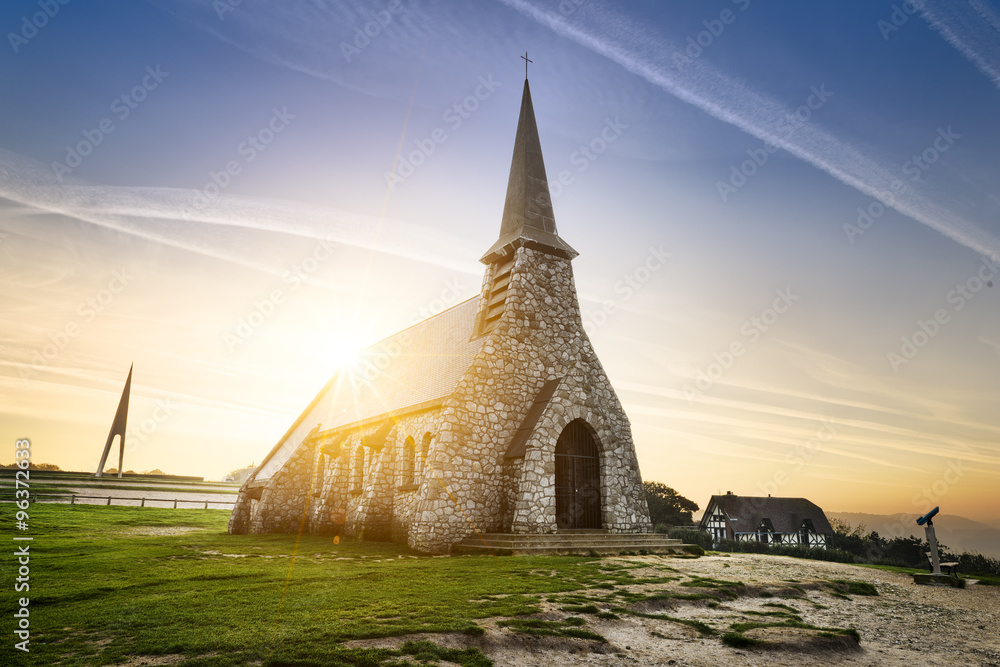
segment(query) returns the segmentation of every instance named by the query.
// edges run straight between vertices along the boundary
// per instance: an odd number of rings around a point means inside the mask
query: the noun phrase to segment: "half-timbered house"
[[[728,492],[724,495],[712,495],[698,528],[708,532],[716,544],[723,540],[754,541],[767,544],[800,545],[814,547],[826,547],[833,530],[823,511],[819,506],[804,498],[790,498],[741,496]]]

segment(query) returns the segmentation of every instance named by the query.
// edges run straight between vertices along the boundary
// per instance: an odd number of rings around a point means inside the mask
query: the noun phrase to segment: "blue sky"
[[[929,503],[998,524],[1000,314],[994,264],[1000,257],[1000,34],[996,2],[731,2],[380,2],[53,2],[6,2],[0,12],[0,235],[0,437],[32,437],[36,458],[81,470],[95,466],[130,362],[136,363],[127,467],[218,476],[262,457],[331,374],[341,356],[479,291],[482,267],[476,262],[498,233],[527,51],[536,113],[560,234],[582,254],[573,264],[591,336],[630,416],[644,478],[664,481],[701,504],[715,491],[807,496],[831,511],[922,512]]]

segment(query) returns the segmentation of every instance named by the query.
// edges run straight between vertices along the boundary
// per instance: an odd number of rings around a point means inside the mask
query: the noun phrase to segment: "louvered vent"
[[[515,256],[516,253],[510,253],[507,257],[496,264],[492,284],[486,298],[486,306],[483,318],[482,333],[488,333],[493,329],[503,314]]]

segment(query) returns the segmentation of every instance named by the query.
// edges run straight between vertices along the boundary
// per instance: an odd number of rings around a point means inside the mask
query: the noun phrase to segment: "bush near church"
[[[643,485],[652,524],[655,532],[664,533],[671,528],[679,526],[693,526],[692,512],[696,511],[700,508],[696,503],[686,498],[673,489],[660,482],[646,481]]]

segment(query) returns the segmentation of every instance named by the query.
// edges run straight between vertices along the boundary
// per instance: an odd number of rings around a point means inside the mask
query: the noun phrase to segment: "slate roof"
[[[480,261],[491,262],[505,247],[522,240],[560,256],[572,259],[579,254],[559,236],[556,227],[529,86],[526,78],[524,87],[499,238]]]
[[[833,534],[833,529],[821,508],[807,499],[801,498],[755,497],[727,494],[712,496],[705,513],[706,518],[713,504],[719,504],[730,518],[730,525],[736,533],[756,532],[758,526],[763,519],[769,519],[776,533],[794,533],[800,531],[804,519],[810,519],[816,532],[820,534]],[[702,524],[707,520],[703,517]]]
[[[479,299],[478,295],[404,330],[362,351],[358,356],[358,361],[342,367],[319,393],[274,448],[255,476],[255,480],[266,480],[283,465],[313,427],[320,423],[324,432],[406,411],[416,406],[443,399],[452,393],[483,345],[485,337],[473,338]]]

